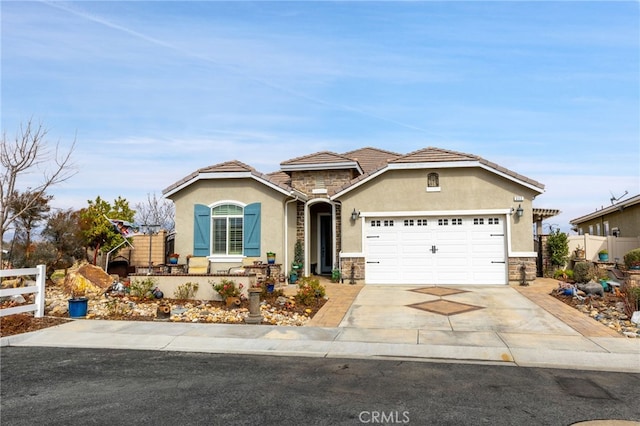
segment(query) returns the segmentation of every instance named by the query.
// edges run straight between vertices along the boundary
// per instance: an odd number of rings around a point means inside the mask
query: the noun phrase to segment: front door
[[[318,249],[319,261],[319,274],[330,274],[332,270],[333,266],[332,237],[332,222],[330,214],[319,214],[319,245]]]

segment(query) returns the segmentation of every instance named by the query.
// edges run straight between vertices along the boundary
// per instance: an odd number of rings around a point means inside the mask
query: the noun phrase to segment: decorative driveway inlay
[[[455,289],[444,287],[424,287],[422,288],[418,288],[410,290],[411,291],[419,293],[437,296],[446,296],[456,294],[469,292],[465,290]]]
[[[484,309],[482,307],[440,299],[441,300],[429,301],[408,305],[406,306],[413,308],[437,314],[449,316],[481,309]]]

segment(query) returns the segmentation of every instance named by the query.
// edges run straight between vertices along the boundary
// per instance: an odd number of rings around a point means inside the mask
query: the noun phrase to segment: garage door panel
[[[394,284],[506,284],[506,248],[504,230],[504,218],[463,216],[455,218],[421,218],[407,219],[389,218],[377,220],[377,227],[366,228],[365,248],[366,260],[375,262],[366,266],[366,283]],[[423,226],[414,226],[419,222]]]

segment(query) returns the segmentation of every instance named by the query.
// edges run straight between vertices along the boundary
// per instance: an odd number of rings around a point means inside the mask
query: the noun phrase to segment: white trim
[[[340,258],[364,258],[364,252],[343,252],[339,253],[339,255]]]
[[[534,185],[521,180],[507,174],[496,169],[480,163],[480,167],[486,170],[494,173],[500,176],[517,183],[530,189],[540,194],[544,194],[544,189],[541,189]]]
[[[290,192],[283,188],[257,176],[251,172],[247,171],[248,172],[202,172],[197,174],[197,175],[162,195],[167,198],[176,193],[200,180],[232,179],[251,178],[285,195],[291,195]]]
[[[242,262],[242,260],[246,257],[243,255],[212,255],[207,257],[210,263],[235,263]]]
[[[212,209],[219,206],[228,204],[233,205],[240,206],[244,209],[248,204],[240,202],[241,201],[231,200],[219,200],[207,206],[211,209]],[[240,216],[238,215],[228,215],[231,216]]]
[[[616,211],[640,202],[640,194],[623,201],[621,201],[615,204],[589,214],[573,219],[569,223],[572,225],[579,225],[582,223]]]
[[[521,257],[519,258],[530,257],[537,257],[537,253],[535,252],[511,252],[513,253],[509,253],[508,257],[511,258],[516,258]]]
[[[349,168],[354,168],[358,170],[362,175],[363,171],[357,162],[353,161],[345,161],[341,162],[317,163],[299,164],[281,165],[281,171],[300,171],[329,170],[337,170]]]
[[[439,187],[428,187],[426,188],[426,192],[439,192],[441,191],[441,187],[437,186]]]
[[[339,192],[330,197],[332,201],[349,192],[354,189],[355,189],[364,184],[384,173],[388,168],[384,168],[372,174],[358,182]]]
[[[340,197],[384,173],[389,170],[433,169],[456,168],[461,168],[478,167],[496,174],[502,177],[517,183],[530,189],[540,194],[544,193],[544,190],[534,185],[512,176],[499,170],[484,164],[479,161],[468,161],[435,162],[407,163],[389,163],[386,167],[337,193],[330,198],[333,200]]]
[[[464,215],[462,216],[481,215],[509,215],[512,209],[508,208],[506,209],[497,209],[475,210],[453,210],[431,211],[397,211],[375,212],[360,212],[360,216],[363,218],[372,217],[399,217],[422,216],[457,216]]]

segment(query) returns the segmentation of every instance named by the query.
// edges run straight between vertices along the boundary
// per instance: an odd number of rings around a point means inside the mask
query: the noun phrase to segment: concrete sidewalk
[[[0,338],[2,346],[38,346],[127,349],[346,358],[399,359],[417,361],[458,362],[628,372],[640,373],[640,339],[628,339],[549,296],[550,286],[557,283],[541,281],[530,287],[517,288],[490,286],[478,286],[426,288],[418,286],[353,286],[346,284],[327,284],[329,300],[308,326],[299,327],[124,321],[75,320],[67,324],[31,333]]]

